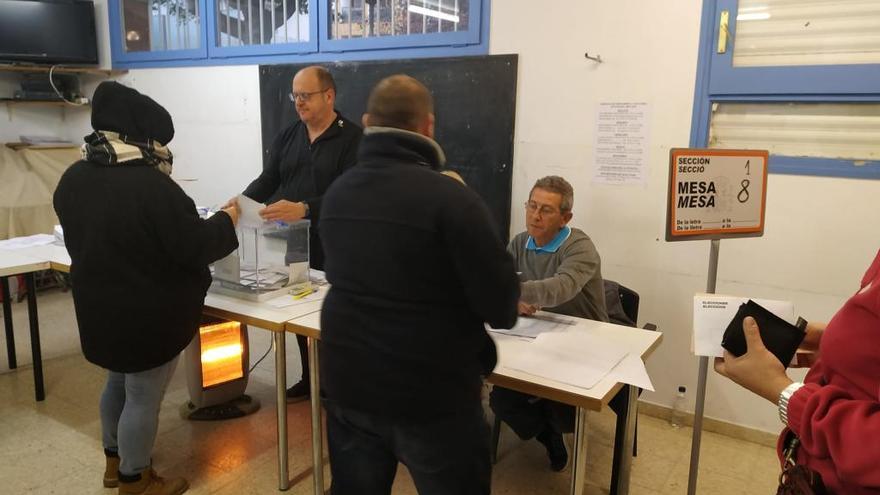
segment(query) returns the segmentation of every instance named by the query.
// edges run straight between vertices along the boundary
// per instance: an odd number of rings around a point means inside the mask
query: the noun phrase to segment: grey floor
[[[5,357],[5,335],[0,338],[0,494],[116,494],[101,485],[103,462],[97,406],[105,372],[85,361],[80,352],[70,293],[53,290],[40,293],[39,306],[47,400],[35,403],[25,303],[14,304],[16,345],[20,368],[9,371]],[[261,400],[264,407],[249,417],[220,422],[191,422],[180,419],[177,408],[188,399],[183,369],[180,365],[164,401],[160,419],[160,430],[154,453],[154,466],[161,475],[188,477],[192,494],[277,494],[273,359],[271,353],[252,374],[247,393]],[[704,433],[698,494],[774,494],[778,472],[774,449],[709,432]],[[639,419],[639,454],[633,463],[631,494],[686,494],[691,432],[689,428],[674,429],[665,422],[642,414]],[[570,470],[551,472],[543,448],[534,441],[522,442],[505,427],[493,478],[493,494],[568,494]],[[614,414],[589,413],[588,472],[586,494],[607,494],[610,481]],[[308,402],[288,406],[291,483],[290,494],[310,494],[312,484]],[[269,332],[253,328],[250,334],[254,361],[269,347]],[[401,466],[394,488],[394,494],[416,494],[405,468]],[[325,478],[329,481],[329,467],[325,464]]]

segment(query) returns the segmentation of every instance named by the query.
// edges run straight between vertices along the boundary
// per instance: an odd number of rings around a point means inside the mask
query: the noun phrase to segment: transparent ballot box
[[[239,226],[236,230],[240,244],[237,250],[214,264],[213,280],[210,291],[256,301],[263,301],[287,293],[295,293],[310,289],[309,272],[309,238],[310,220],[301,220],[292,224],[264,223],[257,227],[247,226]]]

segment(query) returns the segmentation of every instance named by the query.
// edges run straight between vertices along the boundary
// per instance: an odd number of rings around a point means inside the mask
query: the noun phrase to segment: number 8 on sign
[[[749,196],[748,187],[751,182],[747,179],[743,179],[741,182],[742,189],[737,196],[737,198],[740,203],[744,203],[749,200]]]

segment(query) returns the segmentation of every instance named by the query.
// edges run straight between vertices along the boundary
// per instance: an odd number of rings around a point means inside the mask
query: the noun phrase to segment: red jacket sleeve
[[[880,458],[880,402],[873,400],[857,400],[839,386],[808,383],[792,396],[788,406],[789,427],[800,439],[802,447],[813,457],[831,459],[839,478],[850,484],[868,488],[880,488],[880,470],[877,463]]]

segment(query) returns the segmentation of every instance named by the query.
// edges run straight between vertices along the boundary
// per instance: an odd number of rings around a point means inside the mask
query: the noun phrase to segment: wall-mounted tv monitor
[[[69,0],[0,0],[0,62],[24,62],[42,64],[98,64],[98,58],[94,6],[91,1]]]

